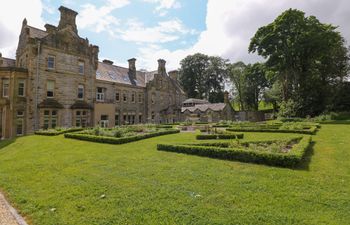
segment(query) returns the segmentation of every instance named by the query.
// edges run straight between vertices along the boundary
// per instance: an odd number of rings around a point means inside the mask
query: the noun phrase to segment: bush
[[[315,134],[317,130],[317,128],[318,127],[314,126],[308,129],[302,130],[284,129],[274,129],[256,128],[235,128],[229,128],[225,129],[228,131],[237,132],[265,132],[282,133],[292,133],[309,134]]]
[[[69,138],[88,141],[95,142],[105,143],[114,144],[121,144],[140,140],[158,136],[170,134],[179,133],[180,131],[176,129],[154,132],[155,133],[148,133],[140,135],[136,135],[132,136],[118,138],[114,137],[106,136],[98,136],[89,134],[79,133],[68,133],[64,134],[65,138]]]
[[[299,143],[294,145],[291,151],[287,153],[275,153],[265,152],[235,148],[228,148],[222,144],[217,144],[217,143],[213,146],[186,145],[186,144],[175,145],[165,144],[158,144],[156,150],[182,153],[194,155],[204,156],[212,158],[216,158],[228,160],[236,160],[244,162],[250,162],[275,166],[288,167],[292,168],[297,166],[304,158],[307,151],[310,145],[311,137],[307,136],[302,138]]]
[[[243,134],[242,133],[239,133],[235,134],[204,134],[196,135],[196,139],[199,140],[217,139],[241,139],[243,138]]]
[[[67,128],[69,129],[63,128],[59,128],[55,129],[41,130],[39,130],[34,132],[34,134],[39,135],[50,136],[54,136],[66,133],[76,132],[84,130],[84,128]]]

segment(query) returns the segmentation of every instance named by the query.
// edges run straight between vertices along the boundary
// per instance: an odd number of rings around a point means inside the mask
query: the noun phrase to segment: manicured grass
[[[53,137],[35,136],[21,137],[12,142],[0,141],[0,187],[22,214],[27,216],[32,224],[144,224],[347,224],[350,219],[350,149],[350,125],[322,125],[322,129],[312,138],[315,142],[310,162],[305,162],[300,168],[295,170],[173,153],[156,151],[157,143],[201,142],[195,139],[195,133],[184,133],[162,136],[120,145],[101,144],[70,139],[64,139],[63,135]],[[260,133],[244,133],[244,140],[266,140],[300,136],[300,134]]]

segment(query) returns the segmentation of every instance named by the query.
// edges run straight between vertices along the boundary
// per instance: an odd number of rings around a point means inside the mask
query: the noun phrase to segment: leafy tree
[[[287,106],[296,107],[291,111],[295,111],[297,116],[315,115],[320,113],[325,110],[328,104],[332,103],[333,92],[336,88],[348,74],[348,65],[349,59],[343,37],[336,31],[336,27],[328,24],[323,24],[317,20],[315,16],[305,17],[304,12],[293,9],[289,9],[276,18],[274,22],[258,29],[251,41],[249,48],[249,52],[255,52],[267,59],[266,64],[268,69],[274,71],[275,76],[271,79],[280,84],[282,101]],[[286,104],[290,99],[296,104]]]
[[[228,71],[228,76],[229,80],[233,83],[234,91],[237,93],[235,94],[239,105],[239,109],[242,111],[246,110],[245,109],[244,98],[245,78],[245,75],[246,65],[242,62],[241,61],[230,65],[229,64]]]
[[[207,99],[211,102],[223,102],[224,82],[227,75],[227,61],[219,57],[209,56],[199,53],[193,55],[189,55],[180,62],[181,67],[180,70],[180,82],[188,96],[188,97],[193,98]]]

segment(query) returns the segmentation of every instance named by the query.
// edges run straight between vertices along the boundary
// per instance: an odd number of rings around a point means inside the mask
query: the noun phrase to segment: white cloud
[[[15,57],[15,53],[22,24],[23,19],[27,17],[28,24],[39,28],[43,27],[44,23],[41,17],[41,14],[43,10],[43,6],[40,0],[25,1],[17,0],[12,0],[5,3],[0,9],[0,51],[4,57]]]
[[[177,40],[182,35],[190,33],[191,35],[194,31],[188,29],[183,25],[182,21],[178,19],[174,19],[165,21],[158,22],[157,26],[151,27],[145,27],[143,23],[136,19],[132,19],[127,22],[126,29],[120,29],[116,31],[119,35],[119,38],[124,39],[122,40],[129,41],[139,43],[139,44],[144,43],[164,43]]]
[[[155,10],[158,11],[165,9],[169,9],[173,8],[176,9],[181,7],[180,1],[179,3],[177,0],[143,0],[146,2],[158,4],[158,5]]]
[[[199,52],[210,55],[216,55],[224,57],[234,61],[244,60],[246,63],[260,61],[262,59],[254,54],[248,54],[248,47],[250,39],[254,35],[258,28],[272,22],[276,17],[284,11],[290,8],[296,8],[306,12],[306,16],[315,15],[322,23],[331,23],[335,25],[339,25],[339,30],[346,39],[350,42],[350,30],[348,29],[348,22],[350,19],[350,1],[344,0],[335,0],[331,1],[327,0],[251,0],[208,0],[207,7],[206,26],[206,30],[200,34],[197,42],[192,46],[188,48],[171,51],[159,47],[151,46],[141,48],[138,53],[139,61],[144,61],[143,66],[148,69],[153,68],[157,58],[161,57],[169,61],[168,68],[173,69],[179,67],[179,61],[189,54],[193,54]]]
[[[142,0],[149,3],[157,4],[157,6],[154,11],[154,12],[159,14],[159,16],[165,16],[168,12],[169,9],[176,9],[181,8],[181,4],[179,1],[175,0]]]
[[[113,36],[114,32],[113,30],[114,26],[119,24],[119,20],[111,14],[115,9],[121,8],[131,3],[129,0],[108,0],[107,4],[102,6],[98,8],[94,5],[89,3],[82,6],[82,9],[78,15],[77,20],[78,27],[83,29],[86,28],[99,33],[100,32],[105,31],[109,33]]]

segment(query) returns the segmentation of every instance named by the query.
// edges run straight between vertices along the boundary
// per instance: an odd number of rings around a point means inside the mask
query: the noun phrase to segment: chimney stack
[[[172,79],[177,81],[178,79],[178,70],[173,70],[168,72],[170,78],[172,78]]]
[[[113,61],[106,59],[105,58],[102,62],[109,65],[113,65]]]
[[[61,29],[63,29],[69,26],[72,28],[75,33],[77,33],[76,18],[76,17],[78,13],[73,10],[70,9],[63,6],[59,7],[59,9],[61,14],[59,23],[58,27],[59,31]]]
[[[128,60],[129,66],[129,70],[128,72],[130,79],[135,80],[136,80],[136,59],[134,58],[132,58]]]
[[[56,29],[56,27],[50,24],[45,24],[46,31],[49,33],[53,33]]]
[[[163,59],[159,59],[158,62],[158,74],[163,75],[167,74],[166,73],[166,69],[165,67],[166,61]]]

